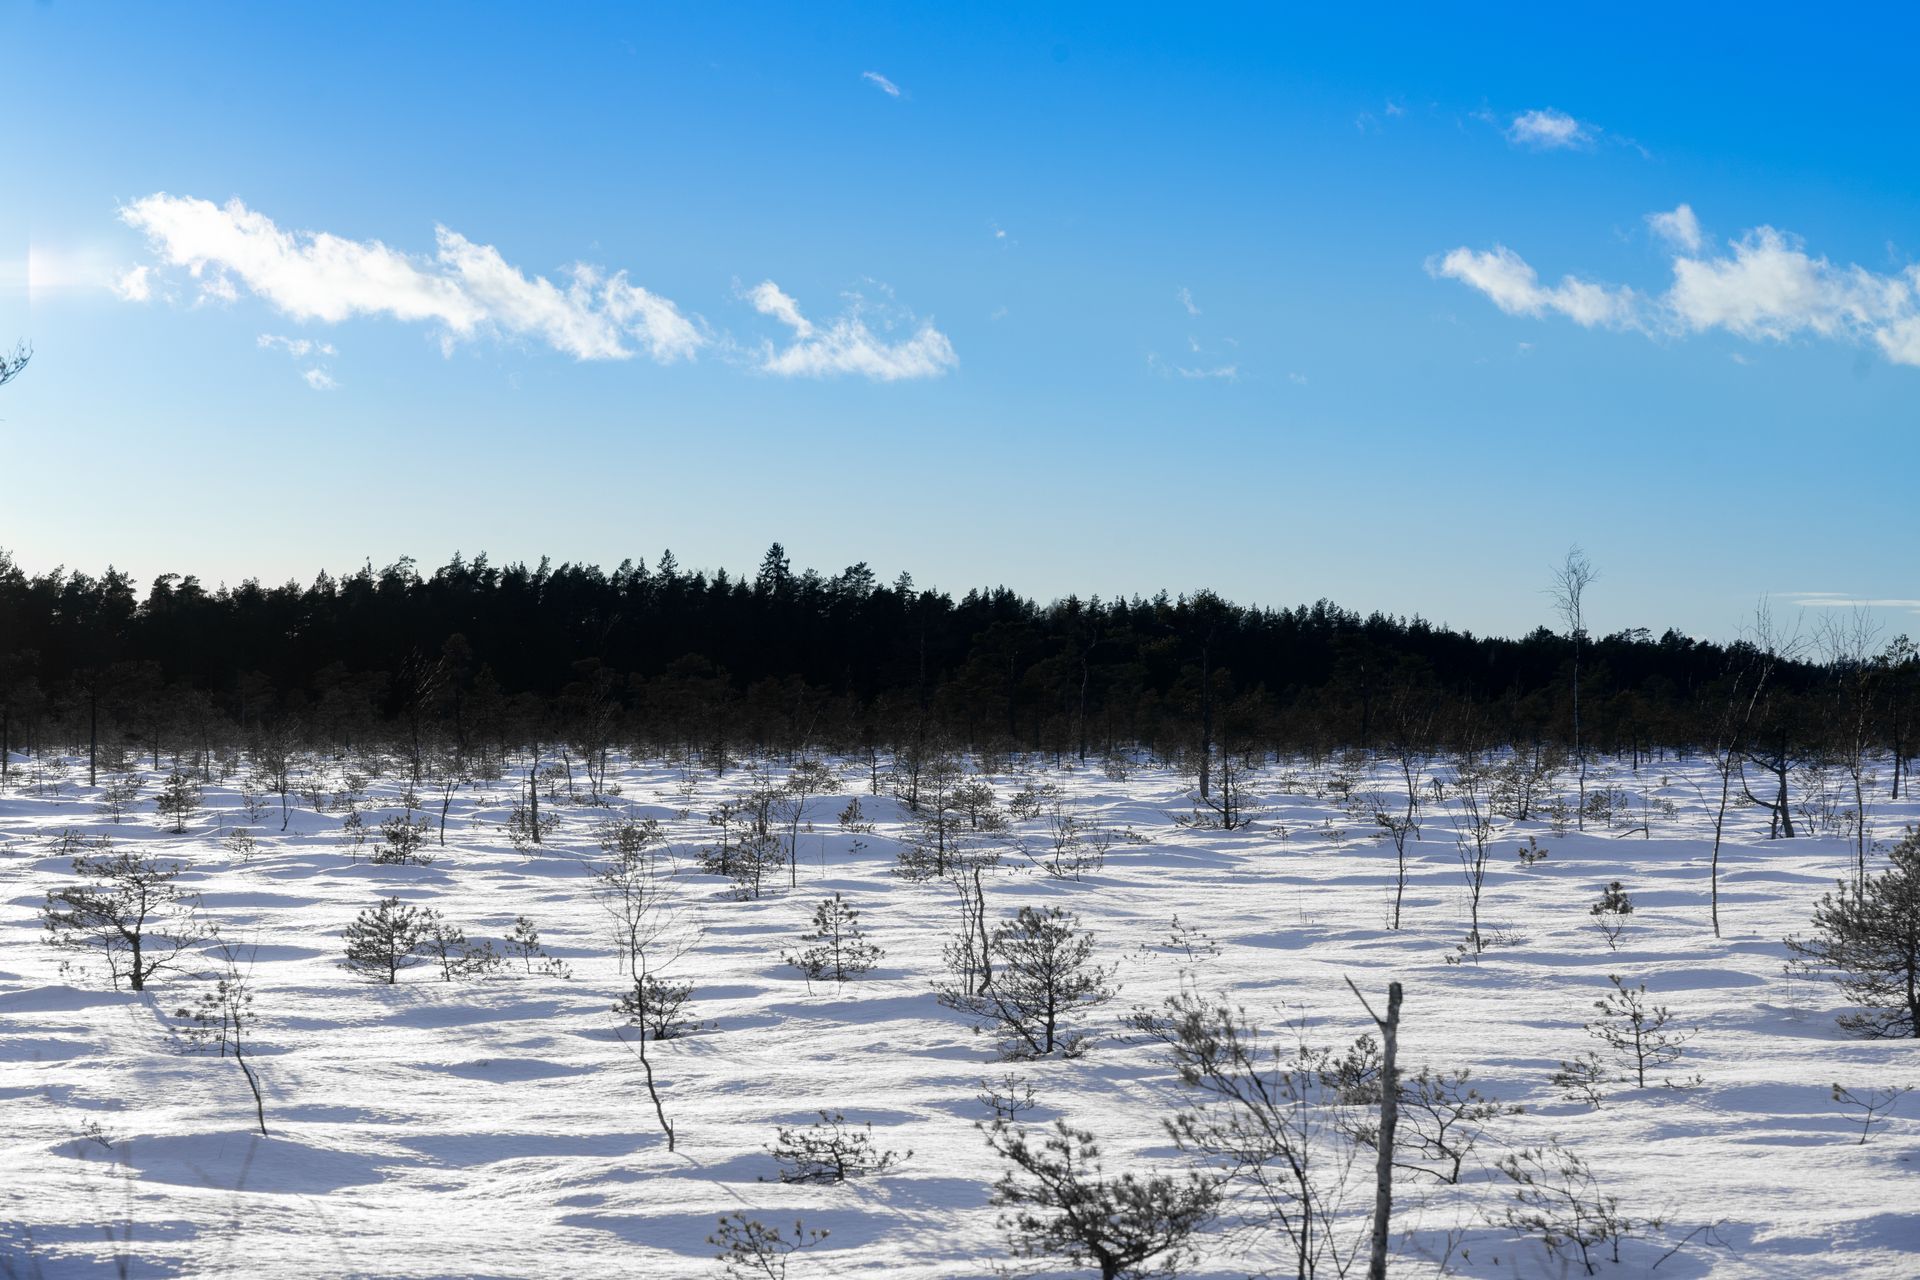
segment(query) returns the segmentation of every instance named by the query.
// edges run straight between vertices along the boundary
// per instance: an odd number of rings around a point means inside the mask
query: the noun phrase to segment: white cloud
[[[1807,252],[1799,239],[1769,226],[1756,227],[1723,248],[1708,245],[1688,205],[1649,217],[1656,231],[1677,245],[1695,238],[1695,247],[1673,255],[1671,284],[1663,294],[1650,298],[1627,288],[1566,278],[1554,289],[1541,286],[1532,267],[1503,245],[1486,252],[1457,247],[1428,268],[1433,274],[1458,280],[1482,292],[1505,313],[1538,317],[1556,311],[1580,323],[1678,336],[1721,330],[1749,341],[1784,342],[1804,335],[1872,344],[1891,362],[1920,367],[1920,264],[1883,274],[1856,265],[1840,266]]]
[[[1506,132],[1509,140],[1516,144],[1544,150],[1580,148],[1592,143],[1593,135],[1591,128],[1564,112],[1551,108],[1524,111],[1513,118]]]
[[[1584,327],[1630,328],[1635,324],[1635,295],[1627,288],[1597,284],[1568,275],[1553,287],[1542,286],[1534,269],[1510,249],[1498,244],[1489,252],[1457,247],[1436,262],[1429,260],[1428,270],[1436,276],[1455,279],[1484,293],[1501,310],[1511,315],[1542,316],[1550,312],[1559,312]]]
[[[139,265],[127,271],[110,284],[110,288],[124,300],[132,302],[145,302],[150,300],[152,292],[149,266]]]
[[[859,295],[851,295],[849,310],[823,327],[815,325],[802,314],[795,300],[769,279],[743,293],[759,313],[770,316],[793,330],[793,340],[782,348],[768,342],[758,358],[762,372],[789,377],[822,377],[853,373],[879,382],[941,376],[959,364],[950,340],[929,321],[916,321],[910,316],[890,317],[874,312]],[[883,328],[912,327],[911,335],[893,342],[874,332],[867,319],[871,313]]]
[[[1869,335],[1892,355],[1911,341],[1916,315],[1914,288],[1920,277],[1915,268],[1887,277],[1856,266],[1841,268],[1807,254],[1798,240],[1764,225],[1751,231],[1732,245],[1732,255],[1703,258],[1680,256],[1674,261],[1674,283],[1667,297],[1678,324],[1695,332],[1719,327],[1751,340],[1783,340],[1805,331],[1827,338],[1852,332]],[[1902,362],[1920,364],[1920,348],[1914,348]]]
[[[335,347],[328,343],[302,338],[295,338],[263,333],[257,337],[257,346],[262,349],[271,350],[276,349],[284,351],[294,359],[302,359],[312,355],[333,356],[337,354]]]
[[[1148,368],[1164,377],[1176,377],[1187,380],[1201,381],[1205,380],[1238,381],[1238,364],[1228,363],[1211,366],[1185,366],[1166,362],[1155,352],[1148,352],[1147,357]]]
[[[1920,613],[1920,599],[1906,598],[1864,598],[1836,592],[1787,592],[1787,598],[1797,606],[1804,608],[1886,609],[1903,610]]]
[[[1184,308],[1189,316],[1198,317],[1201,313],[1201,309],[1196,305],[1188,288],[1183,286],[1177,292],[1177,298]]]
[[[184,268],[200,285],[201,299],[233,300],[240,285],[292,319],[333,324],[364,314],[441,325],[443,347],[485,333],[534,338],[578,359],[626,359],[640,351],[661,363],[692,358],[707,339],[670,301],[629,282],[624,272],[608,276],[582,263],[570,269],[565,287],[510,266],[493,246],[475,244],[445,227],[436,228],[436,253],[430,258],[402,253],[378,241],[357,241],[322,232],[286,231],[235,198],[222,207],[207,200],[156,193],[122,208],[121,220],[144,233],[163,265]]]
[[[1671,211],[1646,214],[1646,220],[1655,235],[1673,248],[1690,253],[1697,252],[1703,244],[1703,235],[1697,218],[1689,205],[1684,202]]]
[[[805,339],[812,335],[813,327],[800,312],[796,300],[784,292],[770,279],[747,291],[746,297],[760,313],[774,317],[794,330],[796,338]]]
[[[230,304],[238,300],[238,291],[231,278],[224,273],[215,273],[202,281],[200,294],[195,301],[195,306],[211,302],[225,304]]]
[[[874,85],[890,97],[898,99],[901,95],[901,91],[898,86],[887,77],[875,71],[866,71],[861,74],[861,79]]]
[[[339,384],[324,370],[316,367],[305,370],[302,375],[309,387],[316,391],[328,391],[336,389]]]

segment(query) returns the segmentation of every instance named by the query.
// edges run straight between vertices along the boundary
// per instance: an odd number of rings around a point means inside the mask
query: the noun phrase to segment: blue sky
[[[1147,8],[281,7],[0,4],[0,111],[12,123],[0,200],[0,340],[31,339],[35,363],[0,395],[0,541],[23,565],[308,580],[317,570],[465,552],[615,563],[672,547],[683,564],[750,568],[771,540],[826,571],[859,560],[953,590],[1000,582],[1042,597],[1212,588],[1262,604],[1320,598],[1505,632],[1547,621],[1546,568],[1577,540],[1604,574],[1589,598],[1594,624],[1731,634],[1761,594],[1876,600],[1893,631],[1918,627],[1910,509],[1920,388],[1920,137],[1910,128],[1913,17],[1860,11],[1844,25],[1737,10],[1572,16],[1488,11],[1475,25],[1415,9],[1321,16]]]

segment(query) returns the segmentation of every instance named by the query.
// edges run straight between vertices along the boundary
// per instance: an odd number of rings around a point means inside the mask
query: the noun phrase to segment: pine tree
[[[999,1221],[1015,1256],[1034,1258],[1065,1257],[1075,1264],[1092,1263],[1104,1280],[1168,1273],[1187,1254],[1190,1237],[1213,1217],[1220,1197],[1217,1183],[1190,1172],[1183,1178],[1165,1174],[1108,1176],[1101,1167],[1099,1149],[1092,1133],[1057,1122],[1053,1131],[1034,1134],[998,1121],[986,1129],[989,1145],[1012,1166],[993,1187],[993,1203],[1009,1210]]]
[[[156,811],[171,820],[171,830],[177,834],[185,834],[188,823],[200,805],[201,791],[189,775],[176,769],[168,776],[155,800]]]
[[[1085,1036],[1066,1025],[1077,1013],[1111,999],[1110,971],[1092,962],[1093,935],[1079,927],[1078,918],[1058,908],[1022,907],[1015,920],[997,925],[987,945],[994,962],[992,983],[980,992],[952,986],[939,991],[939,1001],[998,1028],[1004,1053],[1015,1058],[1047,1056],[1057,1052],[1074,1057],[1084,1046]]]
[[[1887,871],[1864,877],[1857,890],[1844,882],[1815,905],[1813,937],[1786,939],[1800,969],[1827,974],[1860,1010],[1839,1016],[1838,1024],[1851,1031],[1874,1038],[1920,1037],[1920,829],[1910,828],[1890,853]]]
[[[116,989],[124,976],[133,991],[141,991],[158,972],[174,967],[201,939],[196,913],[199,896],[182,890],[174,881],[186,869],[178,862],[164,863],[130,853],[112,854],[109,842],[102,836],[94,846],[99,854],[74,856],[71,868],[85,883],[48,891],[42,916],[51,946],[78,951],[98,950],[105,959]]]
[[[1614,989],[1594,1004],[1602,1016],[1587,1024],[1588,1033],[1612,1049],[1639,1088],[1646,1088],[1648,1068],[1658,1069],[1679,1060],[1685,1044],[1698,1030],[1676,1028],[1671,1011],[1665,1006],[1648,1003],[1645,982],[1629,988],[1619,975],[1608,975]]]
[[[394,985],[399,972],[423,962],[424,957],[416,953],[426,938],[429,923],[419,909],[403,903],[396,897],[387,897],[375,907],[363,910],[347,928],[344,967],[373,981]]]
[[[1609,943],[1610,950],[1617,949],[1617,943],[1625,928],[1627,916],[1632,914],[1634,906],[1619,880],[1610,883],[1599,898],[1590,908],[1590,915]]]
[[[802,936],[802,942],[814,944],[797,953],[787,953],[784,957],[787,963],[802,970],[809,979],[830,978],[839,983],[872,969],[884,953],[879,946],[866,941],[858,922],[859,912],[837,892],[831,898],[822,901],[813,914],[813,931]]]

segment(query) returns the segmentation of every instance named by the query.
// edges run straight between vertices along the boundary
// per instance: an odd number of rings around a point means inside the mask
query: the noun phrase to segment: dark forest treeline
[[[832,576],[794,571],[777,543],[753,577],[681,571],[670,552],[654,566],[497,565],[459,558],[423,576],[410,560],[299,586],[205,589],[194,577],[162,576],[142,594],[124,573],[25,573],[0,552],[0,727],[16,747],[49,733],[72,743],[100,729],[159,751],[171,734],[192,740],[289,728],[314,743],[393,734],[486,743],[573,737],[707,749],[864,749],[933,734],[956,746],[1095,754],[1126,744],[1163,750],[1379,748],[1416,733],[1435,742],[1561,743],[1567,737],[1575,638],[1543,628],[1519,638],[1482,637],[1403,618],[1351,613],[1326,602],[1290,609],[1246,609],[1210,594],[1036,602],[1001,588],[952,595],[879,580],[862,564]],[[1853,664],[1770,658],[1748,642],[1725,645],[1640,630],[1579,639],[1583,749],[1616,752],[1713,745],[1765,666],[1764,700],[1745,711],[1745,733],[1815,753],[1835,716],[1867,715],[1875,749],[1910,755],[1920,669],[1904,640]]]

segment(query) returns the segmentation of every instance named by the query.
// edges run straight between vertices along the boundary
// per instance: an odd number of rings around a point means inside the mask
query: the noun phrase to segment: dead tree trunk
[[[1387,1013],[1384,1019],[1378,1016],[1349,978],[1348,984],[1381,1031],[1383,1046],[1381,1077],[1380,1120],[1377,1146],[1375,1200],[1369,1248],[1368,1280],[1385,1280],[1392,1197],[1391,1183],[1397,1124],[1397,1036],[1403,992],[1402,983],[1389,982]]]

